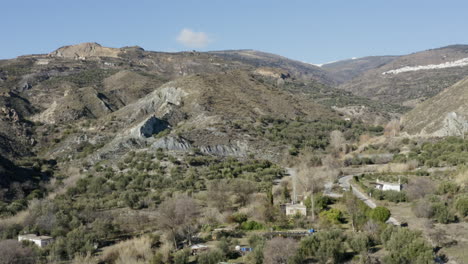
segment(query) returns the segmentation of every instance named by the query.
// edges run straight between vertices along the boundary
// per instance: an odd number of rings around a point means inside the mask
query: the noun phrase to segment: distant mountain
[[[325,64],[322,65],[321,68],[329,72],[338,83],[341,84],[351,80],[359,76],[365,72],[371,70],[376,69],[398,58],[398,56],[368,56],[370,57],[356,58],[343,60]]]
[[[402,119],[403,130],[411,135],[432,136],[442,137],[445,136],[454,136],[461,135],[462,132],[468,132],[468,77],[465,78],[435,96],[420,104],[411,111],[404,115]]]
[[[379,67],[368,71],[361,75],[351,80],[340,85],[339,88],[353,93],[360,96],[392,103],[396,103],[413,107],[419,102],[433,96],[462,79],[468,75],[468,45],[454,45],[441,48],[429,50],[398,57]]]
[[[331,74],[317,66],[310,64],[290,59],[274,54],[252,50],[228,50],[224,51],[217,51],[209,52],[210,54],[214,54],[223,58],[240,62],[252,65],[256,67],[268,67],[281,68],[287,70],[296,78],[303,80],[314,80],[327,85],[335,85],[338,83]]]

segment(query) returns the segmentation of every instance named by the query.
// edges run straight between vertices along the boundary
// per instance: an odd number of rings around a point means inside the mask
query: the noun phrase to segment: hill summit
[[[104,47],[97,43],[93,42],[85,42],[87,43],[82,43],[74,45],[64,46],[56,50],[49,54],[50,57],[58,57],[79,59],[83,59],[89,57],[118,57],[121,52],[121,49],[115,48]]]

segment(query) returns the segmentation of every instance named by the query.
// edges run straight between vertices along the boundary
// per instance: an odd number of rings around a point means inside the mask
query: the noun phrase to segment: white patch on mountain
[[[447,62],[439,64],[422,65],[416,66],[406,66],[398,69],[387,71],[382,73],[383,75],[390,74],[396,74],[415,71],[426,70],[441,69],[445,68],[460,67],[467,66],[468,64],[468,58],[464,58],[462,59],[450,62]]]

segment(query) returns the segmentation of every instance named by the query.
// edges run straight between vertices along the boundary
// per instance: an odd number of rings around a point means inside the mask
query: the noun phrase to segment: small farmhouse
[[[193,245],[189,248],[191,249],[191,254],[193,255],[197,255],[201,253],[202,252],[209,250],[209,247],[205,245],[201,244],[195,244],[197,245]]]
[[[400,182],[400,179],[398,183],[391,183],[380,181],[378,178],[375,183],[376,189],[382,190],[385,191],[391,190],[400,192],[402,190],[402,186]]]
[[[47,236],[38,236],[34,234],[27,234],[25,235],[19,235],[18,237],[18,241],[24,241],[24,240],[33,242],[34,243],[38,246],[40,247],[44,247],[52,243],[55,240],[51,237]]]
[[[297,204],[292,203],[290,204],[286,204],[285,207],[285,211],[286,215],[294,215],[298,214],[306,216],[307,214],[307,210],[306,206],[301,203]]]

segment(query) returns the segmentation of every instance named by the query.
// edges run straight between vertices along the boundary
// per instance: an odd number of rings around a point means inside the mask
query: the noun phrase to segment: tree
[[[175,253],[173,259],[174,264],[185,264],[189,263],[189,259],[190,253],[188,249],[183,249],[185,250],[180,250]]]
[[[264,237],[256,234],[254,234],[249,237],[248,241],[250,246],[254,250],[246,257],[248,257],[249,263],[256,264],[263,264],[264,259],[263,250],[266,242]]]
[[[321,168],[313,167],[310,163],[313,158],[312,154],[303,154],[299,159],[299,164],[296,169],[297,171],[296,175],[293,175],[293,185],[295,186],[296,192],[301,191],[309,197],[311,197],[311,201],[312,209],[311,207],[312,219],[314,222],[315,218],[315,204],[314,195],[323,189],[325,181],[328,175],[325,168]]]
[[[353,196],[352,191],[345,193],[344,199],[347,211],[350,216],[351,220],[351,224],[353,229],[353,231],[359,230],[361,226],[365,224],[368,219],[367,212],[371,209],[360,200],[354,195]]]
[[[314,257],[318,259],[320,263],[339,263],[344,255],[344,244],[345,238],[342,231],[343,230],[333,229],[332,230],[320,232],[312,236],[306,237],[301,240],[300,249],[304,256],[309,256]]]
[[[264,257],[264,264],[287,264],[289,260],[293,258],[297,254],[298,244],[293,239],[276,237],[271,240],[266,242],[263,253]]]
[[[249,198],[257,189],[256,185],[254,182],[242,179],[234,179],[227,183],[229,184],[227,185],[231,187],[231,189],[236,196],[237,200],[239,203],[241,207],[245,206]]]
[[[434,256],[432,247],[427,244],[422,237],[420,232],[412,231],[406,228],[399,228],[389,227],[382,233],[385,249],[390,252],[383,259],[385,264],[396,264],[405,263],[425,264],[434,263]]]
[[[335,130],[330,133],[330,147],[332,151],[333,156],[337,157],[339,156],[346,141],[344,137],[342,132],[338,130]]]
[[[206,252],[204,252],[199,255],[198,254],[197,263],[200,264],[217,264],[222,261],[225,260],[225,257],[222,251],[218,249],[213,249]]]
[[[222,212],[229,208],[230,207],[230,203],[229,199],[226,199],[226,198],[230,192],[230,190],[229,186],[225,181],[219,180],[212,180],[214,181],[210,181],[207,185],[207,192],[208,202],[210,206],[215,207],[221,212]]]
[[[349,241],[349,245],[354,252],[363,256],[367,255],[368,251],[371,246],[371,241],[366,233],[357,233],[353,235]]]
[[[388,208],[378,206],[370,211],[369,215],[371,219],[381,222],[385,222],[389,219],[391,214],[389,209],[386,209]]]
[[[29,247],[24,246],[16,240],[0,240],[0,264],[14,264],[19,263],[23,264],[36,263],[37,257],[36,253]]]
[[[324,211],[321,212],[320,215],[319,214],[321,220],[327,221],[333,224],[340,224],[343,218],[343,215],[341,211],[335,208],[332,208],[332,209]]]
[[[157,212],[157,223],[159,227],[167,232],[172,239],[174,244],[174,247],[177,248],[177,235],[181,235],[186,238],[189,244],[191,244],[191,239],[198,227],[198,221],[199,209],[195,200],[186,196],[182,196],[180,197],[168,199],[161,203]]]

